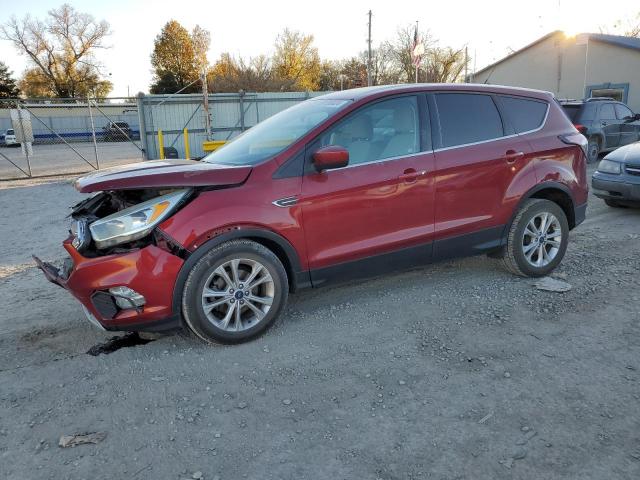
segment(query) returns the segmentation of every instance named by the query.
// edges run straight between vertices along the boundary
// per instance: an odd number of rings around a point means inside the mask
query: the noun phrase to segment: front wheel
[[[182,310],[186,324],[196,335],[207,342],[232,344],[244,342],[256,337],[270,327],[284,308],[288,297],[288,283],[286,271],[278,257],[265,247],[255,242],[247,240],[234,240],[213,248],[202,257],[193,267],[186,280],[183,292]]]
[[[538,277],[547,275],[556,268],[564,256],[568,243],[569,225],[564,211],[554,202],[542,199],[528,199],[518,212],[510,228],[503,263],[508,270],[517,275],[523,276]]]

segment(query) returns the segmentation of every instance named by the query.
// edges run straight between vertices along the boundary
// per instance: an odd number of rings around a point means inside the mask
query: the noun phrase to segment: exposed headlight
[[[602,159],[597,167],[597,171],[604,173],[613,174],[621,174],[621,164],[610,160]]]
[[[151,232],[154,227],[170,215],[176,206],[187,194],[188,190],[180,190],[130,207],[98,220],[90,224],[91,235],[98,248],[104,248],[142,238]]]

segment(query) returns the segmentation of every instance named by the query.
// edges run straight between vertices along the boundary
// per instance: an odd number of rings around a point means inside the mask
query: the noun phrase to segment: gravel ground
[[[536,290],[533,280],[516,278],[504,272],[497,261],[482,257],[453,261],[355,284],[309,291],[292,296],[286,314],[264,337],[246,345],[213,348],[184,335],[165,336],[146,344],[94,357],[84,352],[109,336],[93,329],[83,318],[79,305],[66,293],[47,282],[29,261],[32,251],[54,261],[64,256],[59,243],[66,233],[65,208],[79,198],[68,183],[4,183],[0,185],[0,237],[3,247],[0,257],[0,478],[41,479],[362,479],[640,479],[640,288],[640,210],[609,209],[600,200],[590,199],[587,221],[572,233],[568,252],[555,277],[572,284],[572,290],[562,294]],[[67,448],[57,446],[61,435],[100,431],[107,435],[100,443]]]
[[[70,143],[76,153],[66,144],[39,144],[33,145],[33,154],[30,158],[31,171],[33,176],[68,174],[77,174],[94,171],[95,162],[95,153],[93,143],[89,142]],[[141,161],[141,151],[129,141],[124,142],[101,142],[97,144],[98,156],[98,161],[101,168],[114,166]],[[9,160],[25,171],[29,169],[20,147],[10,146],[12,147],[0,146],[0,180],[25,178],[23,173],[8,161]]]

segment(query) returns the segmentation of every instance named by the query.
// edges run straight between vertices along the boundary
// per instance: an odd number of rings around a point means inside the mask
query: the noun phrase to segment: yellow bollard
[[[190,159],[190,150],[188,133],[188,129],[184,127],[183,131],[184,139],[185,159]]]
[[[165,158],[164,149],[163,138],[163,134],[162,130],[158,130],[158,135],[159,151],[159,155],[160,159],[164,159]]]

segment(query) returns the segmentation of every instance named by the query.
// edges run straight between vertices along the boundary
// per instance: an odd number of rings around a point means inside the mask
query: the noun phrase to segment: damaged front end
[[[60,269],[33,256],[36,263],[48,280],[70,291],[82,304],[89,321],[108,330],[143,330],[158,331],[179,326],[179,316],[172,311],[172,299],[175,280],[187,254],[184,248],[157,228],[160,223],[170,217],[196,194],[192,189],[155,188],[99,192],[72,207],[71,217],[73,221],[69,237],[62,243],[69,256]]]
[[[101,192],[73,206],[70,216],[74,220],[71,230],[74,248],[84,255],[90,257],[101,256],[129,251],[133,248],[140,248],[158,241],[166,243],[166,237],[159,238],[154,228],[187,202],[194,193],[190,189],[144,189]]]

